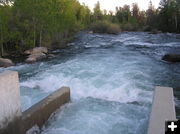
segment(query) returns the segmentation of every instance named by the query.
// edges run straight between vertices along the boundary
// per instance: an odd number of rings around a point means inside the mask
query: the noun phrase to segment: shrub
[[[127,24],[122,24],[121,27],[123,31],[137,31],[138,30],[138,26],[136,24],[126,23]]]
[[[121,31],[119,25],[115,24],[105,21],[99,21],[95,23],[90,26],[90,28],[93,32],[98,33],[102,33],[113,34],[117,34]]]
[[[147,32],[152,31],[152,27],[148,26],[144,26],[142,30],[145,32]]]

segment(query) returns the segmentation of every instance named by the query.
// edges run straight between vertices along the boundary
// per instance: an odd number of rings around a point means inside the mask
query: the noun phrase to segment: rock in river
[[[14,65],[14,64],[10,59],[0,58],[0,67],[9,67]]]
[[[35,48],[28,50],[25,51],[24,54],[29,55],[35,54],[38,53],[46,53],[44,54],[48,53],[48,49],[45,47],[35,47]]]
[[[26,60],[27,63],[33,63],[40,60],[45,59],[47,57],[46,54],[42,53],[34,53],[36,54],[29,55],[29,56]]]
[[[26,50],[24,53],[24,54],[29,55],[27,59],[26,60],[27,63],[33,63],[40,60],[44,59],[48,56],[46,54],[48,53],[48,49],[45,47],[38,47],[34,48],[30,50]]]
[[[162,60],[170,62],[180,62],[180,54],[167,54],[163,56],[162,59]]]

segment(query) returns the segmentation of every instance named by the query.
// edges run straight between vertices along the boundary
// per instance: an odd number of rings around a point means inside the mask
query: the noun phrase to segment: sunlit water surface
[[[11,70],[18,70],[20,77],[22,107],[23,111],[25,110],[55,90],[63,86],[69,86],[71,89],[71,102],[62,107],[53,118],[51,118],[44,128],[42,134],[146,134],[148,122],[148,117],[150,112],[154,88],[157,85],[175,87],[180,87],[180,64],[172,64],[162,61],[161,58],[165,53],[180,53],[180,35],[174,34],[163,34],[153,35],[141,32],[125,32],[118,35],[106,35],[79,33],[76,40],[72,43],[68,44],[68,48],[57,51],[58,55],[57,58],[50,60],[36,63],[31,65],[25,64],[19,64],[19,66],[7,68]],[[0,69],[1,72],[6,69]]]

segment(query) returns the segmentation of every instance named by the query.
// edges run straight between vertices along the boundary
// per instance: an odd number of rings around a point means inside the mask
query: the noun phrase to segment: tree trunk
[[[1,35],[0,33],[1,37],[0,44],[1,49],[0,47],[1,51],[1,56],[3,57],[4,52],[3,43],[3,34],[2,25],[1,27]]]
[[[40,36],[39,45],[41,48],[42,44],[42,30],[40,30]]]
[[[32,47],[36,47],[36,34],[35,27],[35,23],[34,26],[34,46]]]
[[[1,56],[2,58],[4,53],[3,42],[1,42],[1,43]]]
[[[178,26],[177,19],[177,15],[175,15],[175,23],[176,31]]]
[[[34,31],[33,35],[34,33],[34,38],[33,47],[36,47],[36,27],[35,18],[33,16],[33,31],[34,29],[33,33]]]

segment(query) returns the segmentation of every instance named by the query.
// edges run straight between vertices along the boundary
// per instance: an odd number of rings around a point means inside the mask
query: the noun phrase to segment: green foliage
[[[159,22],[160,22],[158,26],[159,26],[160,29],[166,32],[168,31],[171,32],[180,32],[180,4],[179,0],[161,0],[160,7],[159,18]]]
[[[94,18],[94,21],[99,20],[101,20],[103,15],[101,9],[99,1],[95,4],[94,10],[93,8],[94,14],[93,13]]]
[[[121,29],[124,31],[135,31],[139,30],[139,28],[138,24],[134,23],[123,23],[125,24],[121,24]]]
[[[104,33],[113,34],[117,34],[121,31],[119,25],[111,23],[107,21],[97,21],[96,23],[92,24],[91,29],[92,30],[94,31],[92,32],[99,33]]]
[[[7,4],[6,6],[6,3],[0,3],[0,46],[1,52],[0,50],[0,55],[3,56],[4,50],[4,42],[8,40],[7,36],[8,30],[8,23],[9,17],[8,17],[10,12],[10,8]]]
[[[122,7],[116,7],[116,12],[109,11],[105,10],[101,11],[101,6],[99,2],[96,3],[92,13],[90,10],[85,4],[81,4],[76,0],[6,0],[4,1],[0,0],[0,54],[2,57],[5,50],[7,52],[12,51],[20,51],[37,46],[57,47],[61,45],[66,43],[70,39],[71,39],[74,33],[80,30],[90,26],[95,32],[102,33],[106,33],[115,34],[120,31],[119,25],[122,30],[129,31],[133,31],[141,29],[148,31],[155,29],[164,31],[165,32],[180,32],[180,0],[161,0],[159,9],[155,9],[151,1],[150,1],[148,10],[144,11],[140,11],[137,3],[133,3],[130,8],[129,4]]]
[[[120,8],[116,7],[116,17],[119,23],[124,23],[128,22],[131,16],[130,6],[126,5],[125,4],[123,8],[119,7]]]
[[[160,30],[166,32],[180,32],[180,1],[178,0],[161,0],[159,9],[155,9],[151,1],[150,0],[148,10],[144,11],[140,11],[138,6],[137,3],[133,3],[132,5],[132,9],[130,12],[130,8],[126,5],[123,7],[117,7],[116,10],[116,14],[115,16],[118,24],[119,23],[120,24],[122,29],[125,30],[132,31],[141,29],[150,30],[155,29]]]
[[[65,40],[72,36],[73,32],[77,31],[83,28],[90,23],[91,16],[91,12],[87,6],[81,4],[76,0],[14,0],[16,1],[11,0],[7,0],[0,3],[0,38],[1,54],[5,45],[7,49],[6,51],[10,51],[10,48],[16,50],[22,50],[30,48],[37,46],[52,46],[49,45],[57,42],[61,42],[61,40]]]
[[[138,30],[140,25],[142,25],[143,27],[144,23],[145,16],[144,12],[140,12],[139,8],[137,3],[133,3],[132,6],[132,10],[130,10],[130,6],[129,5],[125,5],[122,7],[116,7],[116,15],[115,17],[117,18],[118,22],[121,27],[122,30],[127,31],[133,31]]]

